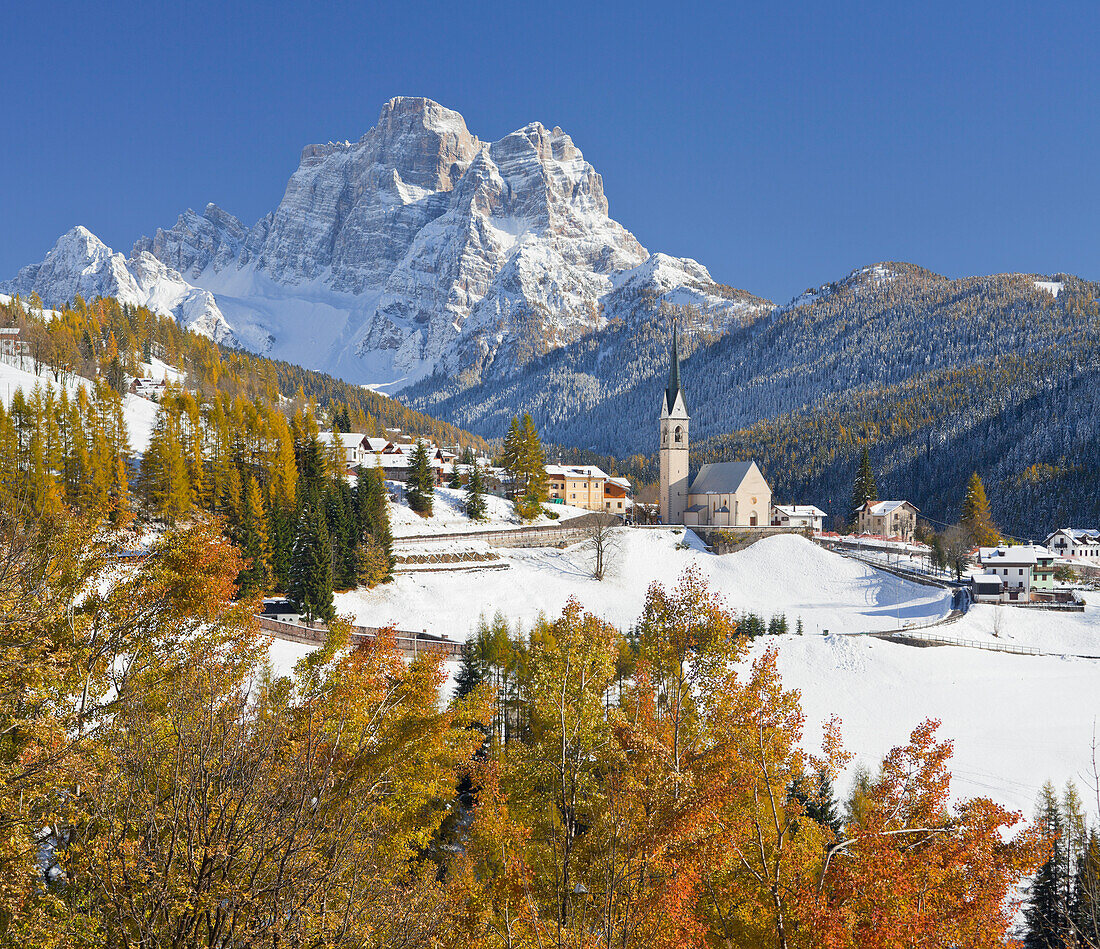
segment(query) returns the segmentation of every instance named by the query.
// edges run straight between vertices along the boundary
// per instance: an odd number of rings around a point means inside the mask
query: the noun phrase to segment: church
[[[719,527],[752,527],[768,525],[771,509],[771,489],[754,461],[721,462],[703,465],[692,481],[689,477],[689,420],[680,375],[677,332],[674,327],[668,385],[663,396],[659,422],[660,434],[660,513],[662,523]]]

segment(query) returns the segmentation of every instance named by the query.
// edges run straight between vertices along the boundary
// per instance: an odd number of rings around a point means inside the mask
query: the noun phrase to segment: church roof
[[[665,394],[665,405],[667,412],[671,413],[674,409],[678,393],[683,399],[679,365],[678,346],[678,332],[674,324],[669,379]],[[686,406],[686,400],[682,403]]]
[[[755,464],[752,460],[706,464],[701,467],[689,489],[689,495],[700,494],[726,494],[735,493]]]

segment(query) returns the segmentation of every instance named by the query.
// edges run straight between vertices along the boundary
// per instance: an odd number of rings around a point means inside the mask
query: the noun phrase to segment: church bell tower
[[[683,524],[688,495],[688,429],[689,419],[680,379],[677,330],[674,325],[670,365],[669,382],[662,399],[662,406],[659,420],[660,438],[660,515],[663,524]]]

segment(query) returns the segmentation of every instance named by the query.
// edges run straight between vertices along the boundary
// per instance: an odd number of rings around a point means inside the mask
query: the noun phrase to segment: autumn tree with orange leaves
[[[827,722],[816,754],[807,751],[798,692],[782,688],[775,650],[765,650],[745,669],[747,645],[737,637],[736,622],[696,574],[688,571],[673,590],[652,586],[633,636],[636,672],[622,690],[614,688],[614,664],[623,641],[618,632],[572,603],[558,620],[534,631],[519,679],[519,705],[529,716],[499,756],[479,767],[480,798],[466,852],[456,865],[453,945],[484,947],[548,946],[657,947],[669,946],[806,947],[1002,946],[1012,910],[1006,899],[1013,884],[1036,866],[1043,852],[1038,837],[1028,829],[1007,837],[1020,818],[983,798],[948,807],[950,743],[935,740],[936,722],[919,726],[907,745],[891,751],[851,823],[838,833],[811,817],[813,798],[795,788],[827,788],[849,762],[837,720]]]

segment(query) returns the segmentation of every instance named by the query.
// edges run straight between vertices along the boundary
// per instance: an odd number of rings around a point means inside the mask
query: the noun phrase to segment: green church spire
[[[667,411],[672,413],[678,394],[682,397],[682,388],[680,378],[678,347],[678,329],[674,323],[670,367],[670,372],[668,384],[666,391],[666,403]],[[684,403],[686,409],[686,399]]]

